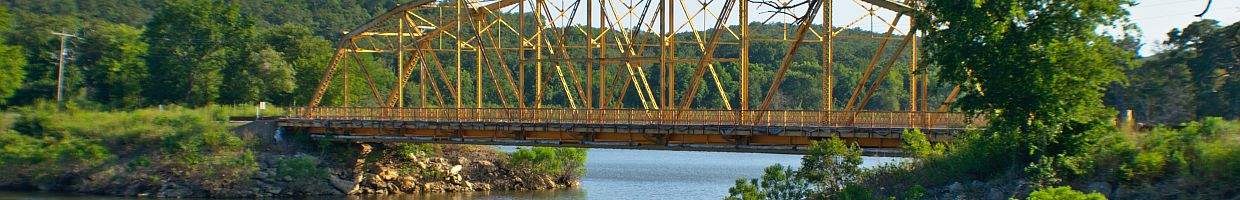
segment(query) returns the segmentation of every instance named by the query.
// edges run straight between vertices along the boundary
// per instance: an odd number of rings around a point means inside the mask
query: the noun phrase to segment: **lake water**
[[[348,199],[721,199],[727,195],[727,191],[734,183],[737,178],[744,177],[752,178],[761,176],[765,167],[776,164],[799,166],[801,155],[703,152],[597,149],[591,149],[588,154],[587,171],[582,180],[581,188],[552,191],[524,192],[495,192],[376,197],[352,197]],[[93,199],[108,199],[103,197],[68,196],[59,194],[37,193],[0,193],[0,199],[60,200]],[[863,166],[873,166],[878,164],[894,162],[899,158],[864,157]],[[501,150],[511,151],[514,147],[501,147]]]

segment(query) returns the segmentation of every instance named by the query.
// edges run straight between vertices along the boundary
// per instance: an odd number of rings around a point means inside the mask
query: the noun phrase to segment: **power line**
[[[1150,4],[1139,4],[1133,7],[1134,8],[1135,8],[1156,7],[1170,5],[1177,4],[1194,1],[1200,1],[1198,0],[1181,0],[1177,1],[1165,2]]]
[[[1194,15],[1199,18],[1205,15],[1209,10],[1212,4],[1213,0],[1208,0],[1206,6],[1203,11],[1200,14]]]

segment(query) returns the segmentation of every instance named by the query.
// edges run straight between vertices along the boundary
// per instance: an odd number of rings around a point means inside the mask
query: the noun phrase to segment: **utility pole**
[[[67,54],[66,49],[66,40],[70,37],[78,37],[70,34],[55,32],[54,31],[50,33],[54,35],[60,36],[60,52],[58,56],[57,82],[55,98],[58,104],[62,102],[63,84],[63,76],[64,70],[65,58]]]

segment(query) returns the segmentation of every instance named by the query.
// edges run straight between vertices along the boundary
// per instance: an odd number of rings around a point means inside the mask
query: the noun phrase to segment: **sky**
[[[1167,39],[1166,33],[1174,28],[1181,28],[1193,22],[1204,18],[1218,20],[1224,26],[1240,21],[1240,0],[1215,0],[1206,15],[1201,18],[1193,16],[1202,12],[1208,0],[1135,0],[1138,4],[1129,8],[1130,18],[1141,31],[1143,45],[1140,54],[1149,56],[1160,49],[1160,43]],[[832,0],[834,11],[832,24],[837,27],[857,28],[877,32],[884,32],[896,13],[879,8],[874,8],[858,0]],[[676,20],[679,32],[708,29],[716,23],[714,18],[722,8],[725,0],[677,0]],[[609,10],[607,14],[614,18],[624,16],[621,22],[625,28],[636,24],[640,14],[641,3],[650,0],[617,0],[605,5]],[[790,22],[794,20],[790,17],[769,13],[774,9],[769,6],[751,3],[750,21],[759,22]],[[552,0],[547,3],[552,5],[551,13],[560,13],[555,9],[571,10],[573,0]],[[585,2],[577,5],[579,13],[572,23],[578,25],[585,25]],[[901,34],[908,29],[908,18],[904,18],[898,25],[897,34]],[[709,13],[694,13],[705,4]],[[728,20],[728,24],[738,24],[738,17],[733,16]],[[806,5],[792,10],[792,13],[803,13]],[[801,2],[801,0],[769,0],[776,2]],[[815,38],[818,33],[814,32],[807,38]],[[556,22],[567,23],[567,19],[562,18]],[[815,24],[821,24],[821,20],[815,20]],[[650,6],[657,6],[657,2]]]
[[[1139,5],[1129,8],[1132,20],[1142,31],[1144,45],[1141,54],[1150,55],[1158,48],[1157,44],[1167,39],[1166,33],[1174,28],[1181,28],[1201,18],[1193,16],[1202,12],[1205,7],[1207,0],[1138,0]],[[1224,26],[1240,21],[1240,0],[1214,0],[1213,4],[1204,18],[1218,20]]]

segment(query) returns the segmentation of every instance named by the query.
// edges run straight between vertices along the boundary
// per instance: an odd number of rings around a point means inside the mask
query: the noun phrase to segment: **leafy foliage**
[[[195,106],[204,105],[214,102],[217,98],[224,97],[223,101],[235,103],[239,100],[237,95],[221,95],[221,86],[224,76],[238,77],[244,64],[243,59],[249,50],[248,45],[255,35],[253,20],[243,16],[237,6],[219,1],[196,1],[180,0],[168,2],[166,7],[156,14],[148,24],[143,36],[144,40],[150,45],[151,54],[147,56],[150,78],[144,90],[150,100],[163,103],[180,102]],[[225,91],[246,92],[236,87],[225,87]]]
[[[143,80],[147,78],[147,66],[141,56],[146,55],[148,50],[148,44],[141,39],[142,30],[137,28],[121,24],[100,23],[91,25],[82,37],[79,51],[80,57],[76,63],[82,68],[86,86],[90,87],[89,94],[91,100],[118,108],[133,108],[139,106],[143,99],[141,82],[136,80]]]
[[[516,151],[511,153],[509,161],[515,165],[531,167],[536,173],[555,174],[570,177],[578,177],[584,174],[587,149],[576,148],[531,147],[533,148],[520,148]]]
[[[965,89],[957,104],[963,111],[987,116],[989,120],[987,137],[1003,137],[1016,144],[1014,160],[995,160],[991,162],[1003,162],[1021,165],[1043,161],[1038,160],[1063,161],[1073,158],[1055,159],[1081,155],[1100,134],[1113,129],[1109,124],[1114,112],[1103,106],[1101,98],[1106,87],[1122,78],[1120,69],[1129,64],[1132,53],[1117,46],[1110,38],[1099,35],[1097,30],[1125,19],[1127,12],[1123,7],[1134,3],[1127,0],[1047,1],[967,1],[941,0],[927,2],[921,27],[935,27],[925,36],[926,60],[930,65],[941,68],[940,76],[943,80],[962,85]],[[1053,161],[1047,165],[1033,165],[1033,167],[1058,167],[1071,164]]]
[[[1137,121],[1161,124],[1176,124],[1211,116],[1216,116],[1234,119],[1240,116],[1240,103],[1236,100],[1240,93],[1240,79],[1233,74],[1240,69],[1240,59],[1233,53],[1240,44],[1240,40],[1234,39],[1240,36],[1240,22],[1224,27],[1217,20],[1203,19],[1192,23],[1183,28],[1174,29],[1167,33],[1169,40],[1162,44],[1164,49],[1152,56],[1144,59],[1144,63],[1140,66],[1129,70],[1129,84],[1117,88],[1117,92],[1110,94],[1110,104],[1120,109],[1133,110]]]
[[[942,155],[946,148],[941,144],[931,144],[923,133],[918,128],[913,130],[905,130],[901,136],[902,144],[901,148],[906,154],[915,158],[921,158],[938,157]]]
[[[1086,194],[1068,187],[1053,187],[1038,190],[1030,193],[1028,200],[1104,200],[1107,198],[1098,192]]]
[[[809,148],[809,153],[802,160],[802,165],[799,169],[778,165],[768,167],[761,178],[747,181],[743,178],[736,181],[736,185],[729,189],[729,196],[725,199],[804,199],[808,198],[817,199],[868,199],[863,197],[870,197],[870,193],[858,191],[865,189],[852,185],[860,175],[861,149],[854,144],[847,144],[838,138],[832,138],[828,140],[812,142]]]
[[[7,99],[15,94],[17,89],[21,88],[25,74],[23,69],[26,64],[26,59],[21,46],[10,46],[5,39],[0,38],[0,105],[7,103]],[[7,33],[11,31],[13,20],[7,8],[0,8],[0,33]]]
[[[285,157],[276,160],[275,173],[281,177],[290,177],[294,179],[293,184],[307,185],[316,183],[320,180],[326,178],[330,175],[326,168],[320,167],[320,160],[312,156],[302,155],[295,156]]]

